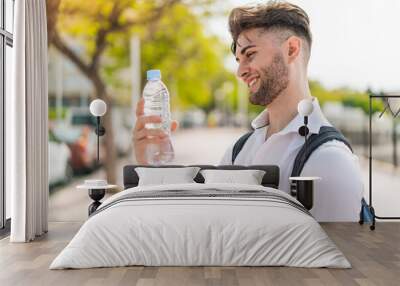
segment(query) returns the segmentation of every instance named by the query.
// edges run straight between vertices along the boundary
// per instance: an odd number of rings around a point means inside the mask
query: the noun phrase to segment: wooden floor
[[[400,285],[400,223],[381,222],[377,224],[377,228],[373,233],[366,225],[362,226],[355,223],[341,223],[323,224],[323,227],[343,252],[352,264],[353,268],[348,270],[332,269],[312,269],[281,267],[132,267],[77,270],[48,270],[49,264],[73,236],[80,227],[80,223],[51,223],[49,233],[43,237],[31,243],[25,244],[10,244],[7,238],[0,241],[0,286],[35,285],[138,285],[142,286],[153,285],[165,285],[169,286],[188,285],[225,285],[229,286],[240,285],[252,286],[271,285],[380,285],[388,286],[393,285]]]

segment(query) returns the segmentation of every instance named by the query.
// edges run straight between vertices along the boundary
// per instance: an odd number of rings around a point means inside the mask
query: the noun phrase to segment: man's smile
[[[257,90],[256,88],[258,84],[259,80],[259,79],[258,75],[257,77],[253,77],[247,80],[246,79],[246,83],[250,91],[253,92]]]

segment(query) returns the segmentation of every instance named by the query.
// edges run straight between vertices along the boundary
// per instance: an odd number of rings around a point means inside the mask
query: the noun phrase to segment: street
[[[217,165],[222,157],[227,147],[237,140],[247,130],[230,128],[214,128],[212,129],[192,129],[180,130],[173,134],[173,143],[175,151],[175,157],[174,164],[210,164]],[[104,171],[100,169],[92,174],[74,179],[70,184],[60,187],[50,194],[49,207],[49,221],[54,222],[81,222],[87,220],[87,208],[91,202],[86,190],[77,190],[75,187],[80,184],[86,179],[104,178]],[[373,166],[373,202],[377,215],[382,216],[400,216],[400,172],[399,168],[395,169],[390,164],[374,161]],[[124,165],[133,164],[133,156],[118,159],[117,178],[117,185],[120,186],[119,190],[123,189],[122,169]],[[360,158],[360,163],[363,177],[365,198],[368,198],[368,160],[365,158]],[[107,193],[106,197],[112,195],[112,193]]]

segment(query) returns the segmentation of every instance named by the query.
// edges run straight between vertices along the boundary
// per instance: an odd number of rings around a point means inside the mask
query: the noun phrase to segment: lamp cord
[[[307,124],[308,126],[308,116],[305,116],[304,118],[305,134],[304,139],[305,137],[305,149],[304,156],[306,156],[307,150],[307,143],[308,129]]]
[[[97,133],[96,131],[97,135],[97,161],[98,165],[100,163],[99,160],[99,140],[100,134],[99,136],[100,130],[100,118],[98,115],[97,120]]]

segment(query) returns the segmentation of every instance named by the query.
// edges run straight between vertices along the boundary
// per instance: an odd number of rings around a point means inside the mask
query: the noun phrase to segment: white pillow
[[[261,185],[264,176],[266,172],[261,170],[229,170],[211,169],[207,169],[200,172],[204,178],[206,183],[227,183],[244,184],[257,185]]]
[[[201,168],[197,167],[189,167],[167,168],[158,168],[137,167],[135,170],[139,177],[138,186],[153,185],[178,184],[191,183],[195,183],[194,179]]]

